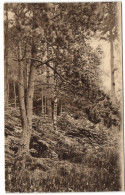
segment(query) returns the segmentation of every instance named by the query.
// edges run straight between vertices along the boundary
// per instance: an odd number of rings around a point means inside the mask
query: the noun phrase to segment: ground
[[[120,175],[121,175],[119,150],[120,152],[120,133],[116,127],[106,128],[102,123],[95,125],[84,117],[76,120],[67,113],[63,113],[62,116],[58,117],[57,127],[57,131],[54,131],[52,121],[47,118],[45,119],[35,115],[33,117],[33,130],[30,145],[30,151],[25,160],[25,169],[23,166],[24,159],[22,153],[20,156],[18,150],[20,143],[22,130],[19,111],[20,110],[10,107],[5,113],[5,152],[6,180],[6,191],[9,192],[69,192],[114,191],[119,191],[121,188],[121,180]]]

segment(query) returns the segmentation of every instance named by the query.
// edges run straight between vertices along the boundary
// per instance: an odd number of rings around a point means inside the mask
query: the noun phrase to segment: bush
[[[65,131],[67,131],[75,127],[75,125],[74,118],[67,114],[68,113],[63,113],[58,119],[57,123],[57,127],[62,130]]]

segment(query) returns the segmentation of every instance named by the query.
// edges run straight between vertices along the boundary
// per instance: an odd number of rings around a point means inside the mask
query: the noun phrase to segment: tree
[[[34,62],[35,61],[31,60],[29,73],[28,74],[28,86],[25,86],[25,82],[24,71],[26,67],[25,66],[24,62],[22,61],[23,57],[23,54],[25,57],[26,53],[25,48],[23,48],[24,43],[26,48],[27,44],[27,37],[26,30],[25,32],[21,25],[21,23],[24,18],[23,18],[25,15],[24,9],[26,9],[25,5],[21,4],[18,6],[18,10],[16,4],[12,6],[12,9],[15,15],[15,25],[12,27],[13,33],[18,33],[16,37],[17,40],[16,41],[18,45],[17,52],[18,72],[19,79],[18,80],[18,85],[19,101],[21,117],[22,122],[23,132],[22,140],[24,148],[23,151],[25,151],[27,154],[29,151],[29,147],[30,139],[32,131],[32,114],[33,104],[34,86],[35,67]],[[32,32],[31,49],[31,56],[32,58],[36,58],[36,50],[34,38],[35,20],[35,14],[33,9],[32,8],[32,13],[33,17],[32,18],[32,22],[31,29],[33,33]]]
[[[111,75],[111,94],[112,102],[116,104],[116,99],[115,82],[115,72],[116,70],[114,64],[115,57],[114,54],[114,48],[115,40],[118,39],[118,9],[119,3],[113,2],[109,2],[111,3],[102,3],[100,7],[102,11],[103,8],[103,10],[104,16],[103,21],[99,28],[100,28],[101,34],[102,34],[101,39],[103,39],[109,42],[110,44],[110,57]]]

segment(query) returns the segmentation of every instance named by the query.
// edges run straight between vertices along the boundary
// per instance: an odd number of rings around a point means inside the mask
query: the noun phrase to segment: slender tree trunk
[[[9,100],[10,94],[9,96],[10,92],[10,88],[9,79],[7,82],[7,105],[8,107]]]
[[[28,129],[27,133],[28,147],[29,147],[30,140],[32,131],[32,122],[33,108],[33,104],[34,90],[34,86],[35,72],[36,68],[34,64],[34,62],[35,61],[31,60],[31,65],[29,75],[29,79],[27,91],[26,104],[26,109]],[[31,51],[32,58],[36,58],[36,49],[34,41],[33,40],[32,47],[32,53]]]
[[[56,74],[54,73],[55,74],[54,77],[54,105],[53,118],[53,122],[54,130],[57,130],[57,102],[58,104],[57,95],[57,85]],[[56,70],[56,65],[55,68]]]
[[[62,115],[62,102],[61,100],[60,109],[60,115]]]
[[[52,120],[52,108],[50,95],[50,91],[48,92],[49,96],[47,100],[48,110],[48,115],[51,120]]]
[[[28,87],[28,82],[29,78],[28,80],[29,74],[29,67],[27,62],[26,65],[26,87]]]
[[[42,85],[42,117],[44,117],[44,89]]]
[[[8,106],[8,6],[9,5],[5,4],[6,8],[5,6],[6,10],[6,18],[5,33],[4,43],[5,42],[4,48],[5,46],[4,51],[4,63],[5,61],[4,68],[4,92],[5,104],[5,108],[9,107]]]
[[[46,91],[46,87],[45,85],[44,96],[44,116],[46,119],[46,116],[47,104]]]
[[[52,120],[52,108],[51,99],[50,88],[50,84],[49,86],[50,82],[50,70],[48,66],[46,66],[46,71],[47,75],[46,76],[47,90],[47,105],[48,115],[51,120]],[[46,45],[47,49],[47,58],[49,58],[49,52],[48,41],[47,43],[47,47]]]
[[[18,74],[18,84],[19,100],[20,109],[21,119],[23,131],[22,144],[23,142],[23,148],[21,148],[22,151],[22,149],[27,151],[29,149],[28,146],[28,142],[29,140],[27,138],[27,133],[28,129],[27,120],[26,110],[25,103],[25,94],[24,90],[25,92],[24,85],[24,77],[23,73],[24,67],[23,63],[20,61],[18,61],[18,69],[19,67]],[[18,59],[22,58],[21,57],[21,45],[19,42],[18,53]]]
[[[111,53],[110,58],[111,72],[111,94],[112,102],[115,103],[116,103],[116,99],[115,88],[115,77],[114,72],[115,74],[114,67],[114,54],[113,41],[112,28],[110,31],[110,55]]]
[[[46,76],[47,89],[46,88],[47,92],[47,110],[48,112],[47,113],[50,119],[52,119],[52,113],[51,102],[50,93],[49,80],[50,76],[49,73],[50,75],[49,68],[48,66],[46,67],[47,71],[47,78]]]
[[[14,105],[16,109],[16,88],[15,79],[14,81]]]
[[[4,72],[5,77],[4,80],[4,92],[5,104],[5,108],[9,107],[8,106],[8,98],[9,100],[8,93],[9,95],[8,88],[8,84],[9,86],[8,79],[8,69],[7,71],[8,67],[7,69],[8,64],[7,60],[8,62],[7,58],[5,61],[5,65],[4,68],[5,66],[4,70],[5,74]]]
[[[54,130],[58,129],[57,128],[57,97],[55,93],[54,100],[54,113],[52,114],[54,114],[53,118]]]

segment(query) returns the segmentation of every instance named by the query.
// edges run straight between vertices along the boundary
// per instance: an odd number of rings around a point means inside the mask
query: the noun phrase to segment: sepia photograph
[[[21,192],[29,193],[54,192],[103,192],[124,191],[124,147],[123,124],[123,76],[122,53],[122,2],[111,1],[103,2],[70,2],[18,2],[4,3],[3,9],[4,17],[4,106],[4,123],[5,187],[5,191],[10,193]]]

